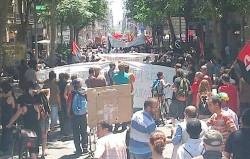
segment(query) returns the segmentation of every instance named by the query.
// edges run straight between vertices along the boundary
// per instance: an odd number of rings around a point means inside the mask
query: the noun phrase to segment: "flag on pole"
[[[72,52],[72,54],[76,56],[80,51],[80,50],[76,42],[74,41],[73,40],[71,48]]]
[[[73,63],[77,63],[80,62],[80,49],[75,41],[73,41],[71,47],[71,52],[73,56],[72,57],[72,61]]]
[[[241,73],[244,79],[250,84],[250,42],[247,42],[241,50],[238,55],[237,58],[241,71]]]

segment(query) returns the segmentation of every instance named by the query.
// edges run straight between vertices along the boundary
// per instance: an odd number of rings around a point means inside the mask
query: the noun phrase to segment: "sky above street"
[[[113,16],[114,26],[117,26],[118,25],[121,20],[122,22],[123,16],[123,0],[109,0],[110,8],[111,10],[112,8]]]

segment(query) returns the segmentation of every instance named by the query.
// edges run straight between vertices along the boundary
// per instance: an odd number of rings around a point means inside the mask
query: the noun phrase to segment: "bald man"
[[[173,143],[174,147],[172,157],[172,159],[175,159],[176,157],[177,150],[179,146],[185,143],[189,138],[189,136],[186,130],[186,126],[187,122],[188,121],[192,119],[197,118],[198,114],[197,110],[195,106],[188,106],[187,108],[186,106],[184,113],[185,117],[184,121],[178,124],[175,132],[174,136],[171,141]],[[202,128],[202,132],[200,133],[200,137],[202,137],[208,129],[208,128],[205,122],[201,120],[200,120]]]

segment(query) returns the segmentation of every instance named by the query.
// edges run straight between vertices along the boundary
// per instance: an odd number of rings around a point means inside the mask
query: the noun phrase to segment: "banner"
[[[153,59],[154,59],[155,54],[139,53],[114,53],[112,54],[98,54],[100,57],[108,61],[114,62],[123,61],[128,61],[139,62],[143,63],[143,60],[148,56],[150,56],[152,60]]]
[[[109,35],[109,39],[108,37],[111,47],[118,48],[124,48],[133,47],[141,45],[144,45],[145,43],[145,36],[143,34],[139,36],[132,41],[131,42],[127,42],[127,43],[120,40],[114,38],[110,36]]]
[[[175,74],[175,69],[173,68],[162,66],[148,64],[144,64],[139,62],[128,61],[125,63],[129,64],[131,72],[135,74],[136,80],[134,84],[135,91],[134,92],[134,100],[133,107],[136,108],[143,108],[144,101],[149,97],[151,97],[151,88],[153,81],[158,77],[156,76],[158,72],[163,72],[165,77],[165,81],[171,83],[172,85],[172,81]],[[39,79],[42,80],[48,79],[48,75],[50,71],[54,70],[56,74],[57,72],[57,78],[59,73],[69,73],[70,75],[75,74],[79,77],[85,80],[88,78],[88,72],[89,68],[98,65],[102,68],[102,73],[108,71],[110,62],[91,62],[89,63],[82,63],[63,66],[53,68],[39,71],[38,74]],[[168,87],[168,88],[165,89],[165,94],[167,98],[172,98],[172,89]]]
[[[135,74],[136,80],[134,84],[135,91],[134,92],[134,102],[133,107],[136,108],[143,108],[144,102],[147,98],[152,96],[151,91],[151,87],[153,83],[153,82],[157,77],[157,73],[159,72],[163,72],[165,78],[165,82],[171,83],[172,85],[173,78],[175,74],[175,69],[173,68],[162,66],[157,65],[145,64],[137,62],[125,62],[129,64],[132,73],[133,72]],[[164,90],[166,98],[172,98],[173,91],[172,90],[170,87],[168,87],[164,89]]]

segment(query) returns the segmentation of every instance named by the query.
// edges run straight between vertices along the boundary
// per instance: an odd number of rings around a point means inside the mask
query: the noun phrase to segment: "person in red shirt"
[[[197,96],[200,83],[201,82],[203,78],[203,74],[200,72],[196,72],[195,76],[194,81],[191,87],[192,97],[192,105],[196,105],[196,100]]]
[[[238,91],[235,85],[231,84],[230,81],[230,76],[227,74],[223,74],[221,77],[223,85],[218,88],[218,92],[223,92],[227,93],[229,97],[228,106],[228,107],[236,113],[238,113],[239,104]]]

